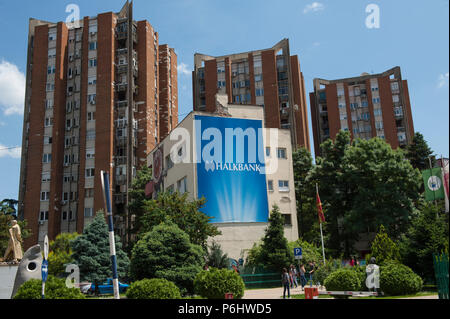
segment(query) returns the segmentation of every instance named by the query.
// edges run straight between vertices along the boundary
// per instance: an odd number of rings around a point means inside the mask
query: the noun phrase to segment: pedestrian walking
[[[305,284],[306,286],[307,281],[306,276],[305,277],[306,272],[304,264],[301,264],[299,271],[300,275],[300,281],[302,288],[303,291]]]
[[[290,266],[290,275],[292,279],[291,284],[291,288],[298,288],[298,286],[297,275],[298,275],[296,267],[292,264]]]
[[[286,299],[286,292],[287,290],[288,298],[290,298],[290,283],[289,274],[286,268],[283,268],[282,278],[283,290],[283,299]]]
[[[310,262],[309,265],[309,278],[311,282],[311,285],[314,284],[313,279],[314,273],[316,269],[315,262]]]

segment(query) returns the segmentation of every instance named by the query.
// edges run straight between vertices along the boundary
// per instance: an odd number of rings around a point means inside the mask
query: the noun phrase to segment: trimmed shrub
[[[45,291],[45,299],[83,299],[86,297],[76,288],[70,288],[66,287],[64,279],[60,279],[53,276],[49,275],[46,282]],[[23,284],[19,289],[17,293],[14,297],[14,299],[42,299],[42,280],[32,279]]]
[[[327,290],[332,291],[359,291],[361,283],[360,278],[357,273],[357,272],[349,268],[342,268],[333,272],[325,279],[324,284]]]
[[[422,279],[416,274],[408,267],[402,264],[398,263],[388,263],[385,265],[380,267],[380,287],[383,292],[387,295],[400,295],[413,294],[418,293],[422,289],[423,283]]]
[[[314,273],[314,278],[313,278],[315,282],[320,282],[323,286],[323,284],[325,280],[330,274],[339,269],[342,268],[341,260],[337,259],[333,260],[334,259],[329,259],[324,266],[322,262]],[[309,281],[309,277],[307,274],[306,276]]]
[[[162,278],[156,278],[152,279],[144,279],[139,281],[133,282],[127,290],[126,295],[128,299],[181,299],[181,295],[180,290],[174,283]]]
[[[209,270],[204,270],[197,275],[194,281],[194,287],[195,293],[205,298],[212,299],[224,299],[226,293],[232,293],[234,299],[239,299],[243,297],[245,285],[241,277],[234,270],[223,269],[209,268]]]

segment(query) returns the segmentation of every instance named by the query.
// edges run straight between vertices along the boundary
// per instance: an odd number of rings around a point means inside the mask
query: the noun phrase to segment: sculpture
[[[41,274],[41,268],[43,259],[40,245],[35,245],[27,250],[24,255],[18,267],[16,275],[12,294],[11,299],[13,298],[22,284],[31,279],[36,279],[40,280],[42,275]]]
[[[8,246],[4,255],[4,261],[6,261],[12,259],[12,261],[18,263],[23,257],[22,247],[21,245],[22,241],[21,234],[21,230],[16,220],[12,220],[12,226],[9,230],[9,234],[10,238],[9,241]]]

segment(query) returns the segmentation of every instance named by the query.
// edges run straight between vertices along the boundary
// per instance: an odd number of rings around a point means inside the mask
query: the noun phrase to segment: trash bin
[[[319,294],[318,287],[305,287],[305,299],[317,299],[319,298]]]

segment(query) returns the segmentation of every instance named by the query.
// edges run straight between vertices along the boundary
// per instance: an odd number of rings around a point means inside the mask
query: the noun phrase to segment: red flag
[[[318,190],[317,193],[317,206],[319,218],[319,223],[321,223],[325,222],[325,217],[323,212],[322,205],[319,195]]]

